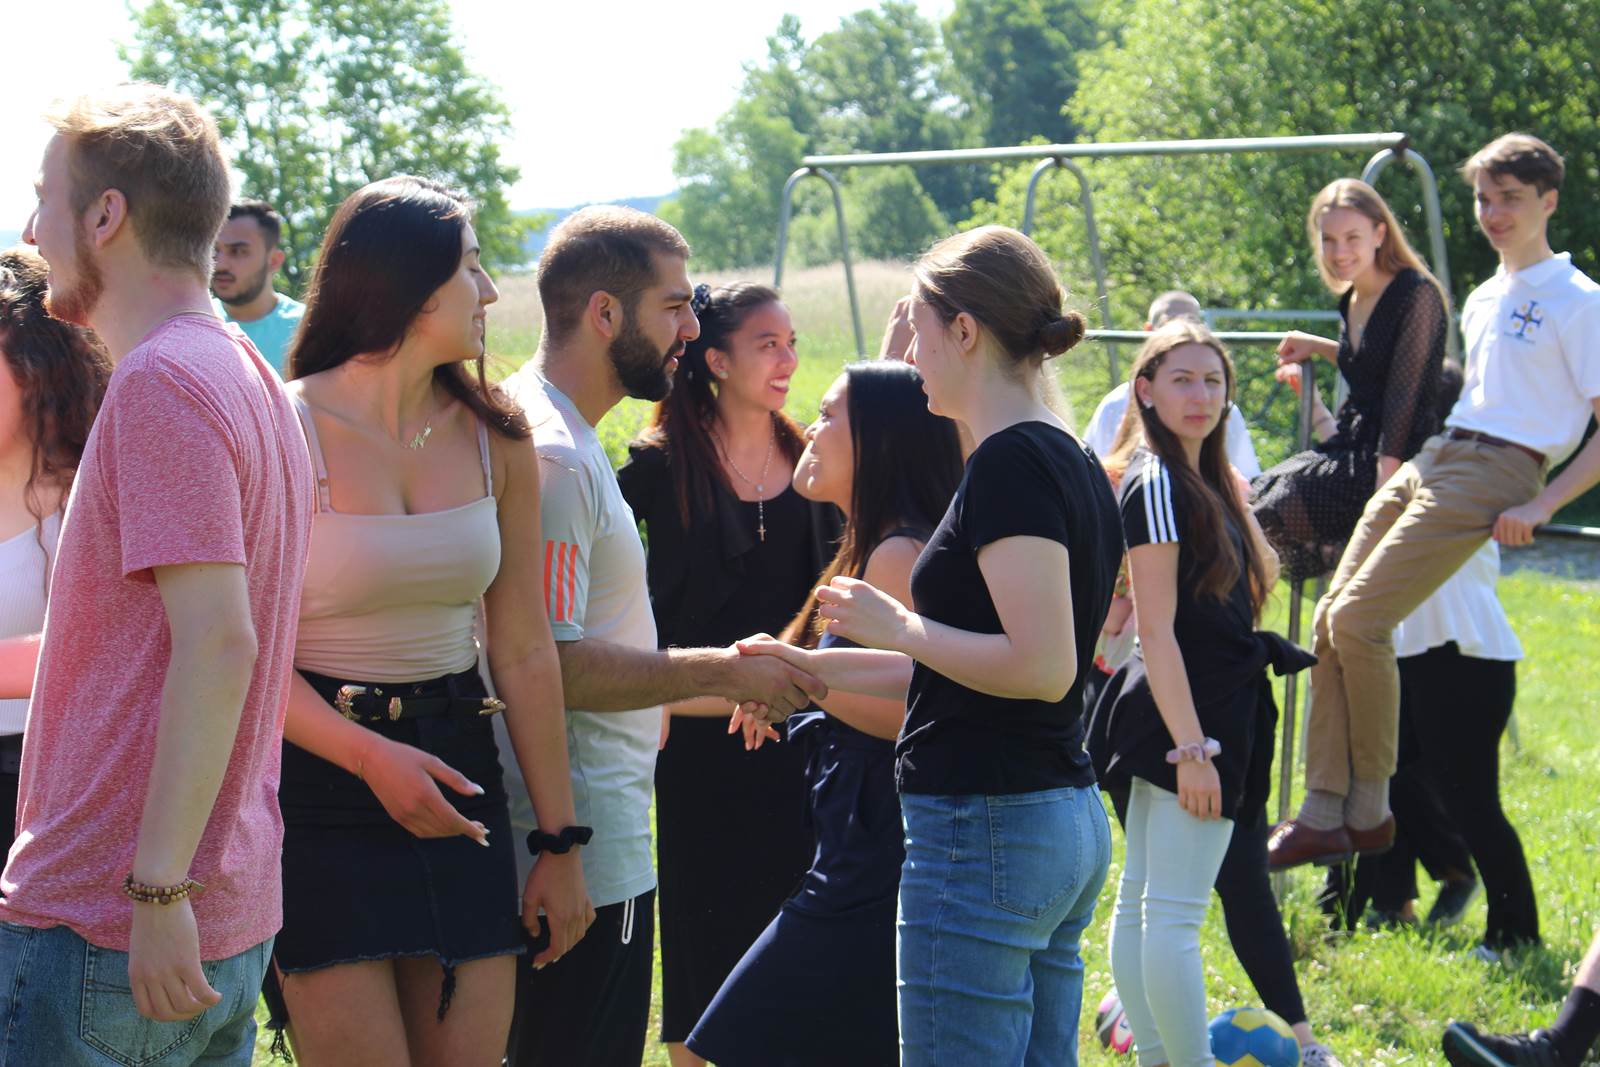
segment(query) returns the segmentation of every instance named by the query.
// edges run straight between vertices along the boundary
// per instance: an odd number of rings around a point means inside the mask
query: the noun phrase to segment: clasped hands
[[[906,630],[909,611],[895,599],[860,579],[837,575],[828,585],[816,588],[819,615],[824,622],[825,632],[867,648],[895,648]],[[785,702],[774,704],[755,699],[738,701],[730,718],[728,733],[743,732],[746,750],[758,749],[765,741],[781,739],[773,726],[810,703]],[[766,634],[758,634],[735,643],[742,657],[774,657],[816,683],[816,688],[807,687],[812,700],[821,700],[827,696],[827,686],[818,677],[817,651],[788,644]]]

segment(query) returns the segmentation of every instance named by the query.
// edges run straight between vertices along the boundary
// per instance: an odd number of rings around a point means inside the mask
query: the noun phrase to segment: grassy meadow
[[[1510,817],[1522,835],[1539,898],[1545,944],[1493,965],[1469,957],[1485,920],[1481,894],[1460,925],[1444,931],[1402,930],[1330,938],[1314,902],[1321,869],[1293,873],[1283,907],[1311,1022],[1347,1065],[1444,1064],[1437,1037],[1449,1018],[1468,1018],[1498,1029],[1523,1029],[1550,1022],[1600,916],[1600,745],[1600,671],[1593,653],[1600,644],[1599,583],[1521,570],[1501,580],[1500,595],[1528,653],[1519,670],[1520,749],[1504,745],[1502,790]],[[800,339],[801,361],[791,393],[791,414],[806,422],[823,390],[855,351],[841,271],[838,267],[793,272],[785,288]],[[1093,1036],[1093,1009],[1112,983],[1105,947],[1112,890],[1120,871],[1121,845],[1118,834],[1109,884],[1083,946],[1086,966],[1080,1063],[1090,1066],[1133,1063],[1100,1050]],[[503,278],[501,302],[491,310],[490,341],[505,370],[524,361],[537,346],[538,300],[530,277]],[[1213,905],[1202,935],[1211,1011],[1260,1002],[1229,948],[1220,910]],[[1107,385],[1104,351],[1088,343],[1060,360],[1056,369],[1075,425],[1085,422]],[[880,331],[891,305],[908,287],[908,271],[897,264],[863,264],[856,273],[869,354],[876,354]],[[629,401],[609,416],[600,431],[615,459],[646,418],[649,406]],[[656,1041],[660,990],[659,969],[646,1065],[668,1067],[666,1052]],[[1289,441],[1255,437],[1264,463],[1289,452]],[[1280,587],[1270,624],[1282,628],[1288,587]],[[1418,909],[1424,915],[1434,892],[1426,887]],[[270,1064],[263,1035],[256,1063]],[[719,283],[735,276],[715,274],[696,279]],[[768,281],[769,270],[739,276]],[[1124,345],[1120,356],[1124,369],[1132,351]]]

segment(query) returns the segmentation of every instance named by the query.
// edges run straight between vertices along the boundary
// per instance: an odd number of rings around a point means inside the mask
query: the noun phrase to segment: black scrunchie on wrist
[[[542,852],[557,854],[564,854],[570,851],[573,847],[587,845],[593,836],[593,827],[574,825],[563,828],[558,834],[545,833],[539,830],[533,830],[527,835],[526,844],[530,855],[537,856]]]

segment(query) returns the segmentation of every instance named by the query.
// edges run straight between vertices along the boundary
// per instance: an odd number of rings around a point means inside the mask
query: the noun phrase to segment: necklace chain
[[[730,468],[746,484],[754,488],[757,494],[758,514],[758,538],[764,542],[766,530],[764,520],[764,485],[773,456],[776,437],[775,427],[771,427],[766,454],[759,481],[754,481],[744,474],[732,457],[731,452],[713,430],[712,434]]]
[[[432,433],[432,416],[439,413],[436,406],[435,411],[428,416],[422,428],[411,437],[409,441],[402,443],[407,450],[418,451],[425,447]]]

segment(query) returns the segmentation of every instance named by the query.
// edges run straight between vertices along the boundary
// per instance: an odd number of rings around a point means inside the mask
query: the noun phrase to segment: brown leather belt
[[[1514,449],[1530,457],[1542,467],[1546,460],[1545,454],[1522,444],[1481,432],[1451,427],[1446,430],[1446,437],[1456,440],[1469,440],[1497,447],[1505,447]]]

